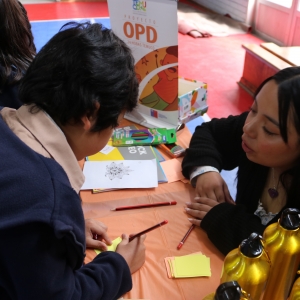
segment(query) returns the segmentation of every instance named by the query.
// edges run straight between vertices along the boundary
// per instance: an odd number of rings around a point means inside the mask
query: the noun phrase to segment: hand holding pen
[[[129,236],[125,234],[122,234],[122,239],[121,243],[117,246],[116,252],[120,254],[124,258],[128,265],[130,269],[131,274],[135,272],[141,268],[145,261],[145,247],[144,242],[146,238],[146,234],[139,236],[141,237],[134,239],[131,243],[129,240]]]

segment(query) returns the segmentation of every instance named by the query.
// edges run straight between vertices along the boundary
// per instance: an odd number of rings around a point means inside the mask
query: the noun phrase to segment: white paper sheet
[[[83,172],[85,176],[85,181],[81,189],[84,190],[91,189],[129,188],[150,188],[158,186],[157,169],[156,159],[151,160],[147,160],[105,161],[85,161]]]
[[[115,149],[116,148],[110,145],[106,145],[100,152],[106,155],[110,153],[111,151]]]

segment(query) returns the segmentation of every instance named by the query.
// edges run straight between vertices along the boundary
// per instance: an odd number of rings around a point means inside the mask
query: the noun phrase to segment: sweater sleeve
[[[188,178],[193,167],[210,165],[220,170],[223,169],[230,170],[236,168],[241,150],[241,143],[242,129],[246,118],[248,114],[248,111],[238,116],[230,116],[227,118],[217,119],[213,119],[209,122],[204,123],[200,126],[197,127],[193,135],[182,164],[183,175]]]
[[[232,250],[238,247],[243,240],[249,237],[251,233],[255,232],[262,235],[266,226],[262,225],[260,218],[252,213],[246,213],[246,207],[242,205],[234,205],[227,203],[222,203],[212,208],[205,216],[201,223],[201,227],[206,231],[209,238],[218,249],[225,255]]]
[[[5,257],[0,266],[2,275],[0,284],[7,295],[1,295],[3,290],[0,288],[0,299],[62,299],[66,300],[71,299],[86,299],[90,300],[95,299],[108,300],[117,299],[132,288],[131,274],[128,265],[122,256],[114,252],[103,252],[97,256],[92,262],[85,265],[78,269],[74,269],[74,261],[72,261],[72,252],[70,256],[67,249],[68,240],[64,239],[58,239],[54,234],[52,228],[45,224],[32,223],[18,228],[12,228],[0,234],[1,245],[6,245],[0,249],[0,257]]]

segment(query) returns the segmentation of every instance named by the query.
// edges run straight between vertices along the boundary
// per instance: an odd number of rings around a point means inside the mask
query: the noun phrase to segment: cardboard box
[[[179,78],[178,106],[179,115],[178,120],[181,123],[185,123],[197,117],[202,115],[207,112],[208,108],[207,101],[207,84],[199,81],[185,78]]]

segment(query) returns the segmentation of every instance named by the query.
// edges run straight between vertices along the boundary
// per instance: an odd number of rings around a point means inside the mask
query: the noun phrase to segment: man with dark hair
[[[130,50],[114,33],[98,24],[85,24],[69,23],[44,46],[34,59],[22,81],[19,88],[20,98],[24,104],[18,109],[3,108],[0,112],[0,196],[0,270],[0,299],[117,299],[132,288],[131,274],[141,267],[145,259],[144,236],[129,243],[128,235],[124,234],[116,252],[104,251],[91,262],[83,266],[86,245],[106,249],[106,243],[110,243],[105,227],[101,222],[89,221],[85,228],[81,203],[78,193],[84,181],[78,161],[101,150],[104,146],[126,111],[131,111],[137,104],[138,86],[134,70],[134,60]],[[98,234],[98,240],[93,240],[93,233]]]

